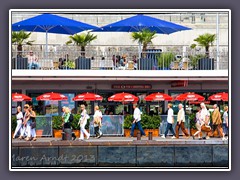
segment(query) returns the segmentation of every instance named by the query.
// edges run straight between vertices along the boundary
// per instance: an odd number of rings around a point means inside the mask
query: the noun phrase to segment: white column
[[[219,13],[217,13],[216,22],[216,36],[217,50],[217,70],[219,70]]]

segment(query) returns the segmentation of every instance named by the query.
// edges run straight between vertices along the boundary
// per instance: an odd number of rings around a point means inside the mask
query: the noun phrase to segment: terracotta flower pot
[[[40,130],[36,130],[36,136],[38,137],[42,137],[43,133],[43,129],[38,129]]]

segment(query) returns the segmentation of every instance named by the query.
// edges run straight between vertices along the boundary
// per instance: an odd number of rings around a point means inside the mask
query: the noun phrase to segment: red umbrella
[[[126,93],[122,92],[124,93],[119,93],[115,94],[108,98],[108,101],[113,101],[125,103],[123,102],[136,102],[138,101],[138,97],[134,96],[135,95],[128,93]]]
[[[129,93],[126,93],[122,92],[124,93],[119,93],[115,94],[108,98],[108,101],[112,101],[121,102],[123,103],[123,105],[130,102],[137,103],[138,99],[139,98],[134,95]],[[124,108],[123,110],[123,116],[124,114]]]
[[[228,93],[222,92],[223,93],[219,93],[211,95],[208,99],[208,100],[217,101],[228,101]]]
[[[88,93],[79,94],[72,99],[74,101],[102,101],[103,97],[99,95],[92,93],[86,92]]]
[[[158,101],[158,102],[159,103],[159,101],[165,101],[165,100],[168,101],[170,101],[174,99],[170,96],[166,94],[157,92],[158,93],[153,93],[145,97],[145,100],[148,101]],[[159,115],[159,111],[158,109],[158,113]],[[158,106],[160,105],[158,104]]]
[[[64,95],[59,93],[55,93],[51,92],[52,93],[46,93],[41,95],[36,98],[38,101],[55,101],[68,100],[68,98]]]
[[[153,93],[145,97],[145,100],[148,101],[170,101],[174,99],[170,96],[166,94],[162,93],[158,93],[160,92],[156,93]]]
[[[190,93],[186,93],[178,95],[175,99],[175,100],[182,101],[186,100],[187,101],[198,101],[196,100],[200,101],[204,101],[206,99],[204,97],[198,94],[192,93],[188,92]]]
[[[16,93],[12,93],[12,101],[17,102],[26,101],[30,101],[33,99],[28,96],[23,94]]]

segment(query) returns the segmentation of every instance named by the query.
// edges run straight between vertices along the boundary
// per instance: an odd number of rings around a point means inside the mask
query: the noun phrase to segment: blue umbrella
[[[111,24],[109,24],[100,28],[93,30],[95,32],[138,32],[142,30],[147,29],[151,31],[155,31],[156,33],[163,34],[170,34],[179,31],[186,30],[190,30],[191,28],[186,27],[173,23],[159,19],[153,17],[142,15],[135,15],[135,16],[121,20]]]
[[[109,24],[94,30],[92,31],[95,32],[138,32],[147,29],[151,31],[155,31],[156,33],[163,34],[170,34],[179,31],[188,30],[192,29],[187,27],[186,27],[170,22],[159,19],[152,17],[139,14],[132,17]],[[140,48],[141,44],[139,42],[139,59],[141,55],[141,51]]]
[[[22,31],[20,30],[35,32],[45,32],[46,34],[46,51],[47,53],[48,37],[48,33],[66,34],[73,35],[73,34],[86,30],[99,28],[95,26],[94,26],[81,22],[63,17],[51,14],[45,13],[19,22],[12,24],[12,31]]]

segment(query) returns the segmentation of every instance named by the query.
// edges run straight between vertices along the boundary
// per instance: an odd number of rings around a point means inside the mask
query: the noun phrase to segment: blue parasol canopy
[[[12,31],[21,31],[21,30],[33,32],[45,32],[46,34],[46,51],[47,53],[48,45],[48,33],[67,34],[72,35],[85,30],[95,29],[99,27],[88,24],[74,20],[63,17],[57,15],[46,13],[43,14],[39,15],[19,22],[12,24]]]
[[[151,31],[155,31],[156,33],[163,34],[170,34],[179,31],[188,30],[192,29],[184,26],[183,26],[170,22],[159,19],[153,17],[142,15],[135,15],[135,16],[118,21],[114,23],[109,24],[94,30],[92,31],[95,32],[138,32],[142,30],[147,29]]]

